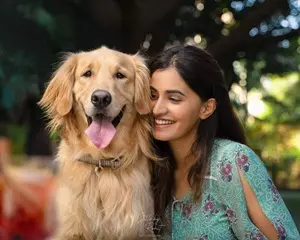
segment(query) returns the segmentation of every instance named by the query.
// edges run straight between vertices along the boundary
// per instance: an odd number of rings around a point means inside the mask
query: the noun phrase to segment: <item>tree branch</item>
[[[256,49],[259,48],[263,48],[264,46],[276,44],[281,41],[286,40],[284,39],[289,39],[300,36],[300,28],[298,29],[292,30],[288,33],[283,35],[277,36],[273,36],[267,35],[269,36],[260,35],[254,38],[252,38],[250,45],[251,45],[251,49],[252,51],[254,47]]]
[[[124,40],[124,48],[129,52],[133,53],[139,50],[140,46],[143,42],[146,34],[149,33],[153,33],[152,40],[154,42],[163,41],[158,44],[153,44],[150,50],[152,52],[157,52],[153,49],[157,49],[161,50],[166,42],[168,36],[164,36],[166,32],[169,36],[168,28],[172,26],[169,24],[174,22],[175,16],[174,12],[177,12],[181,0],[166,0],[162,1],[158,0],[134,0],[134,4],[130,11],[124,13],[124,19],[125,21],[123,27],[124,36],[126,36]],[[164,32],[160,31],[163,27]]]
[[[251,40],[251,36],[249,35],[249,31],[254,27],[260,24],[264,20],[271,16],[280,8],[286,5],[288,3],[283,0],[267,0],[259,5],[253,10],[242,20],[237,28],[233,29],[230,35],[222,37],[219,41],[208,46],[207,50],[211,53],[218,59],[219,59],[225,55],[229,52],[237,51],[237,49],[240,49],[248,45],[249,41]]]

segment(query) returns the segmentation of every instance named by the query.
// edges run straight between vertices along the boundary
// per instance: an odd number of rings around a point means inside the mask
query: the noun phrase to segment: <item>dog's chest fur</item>
[[[91,239],[129,239],[142,238],[142,236],[151,234],[152,229],[148,229],[153,219],[153,199],[151,194],[149,166],[146,157],[142,157],[133,163],[135,164],[126,169],[116,169],[118,170],[106,169],[96,171],[93,165],[71,161],[63,161],[61,168],[61,179],[64,186],[69,189],[69,197],[70,202],[73,206],[71,211],[78,215],[73,217],[81,218],[85,226],[81,226],[89,237]],[[58,201],[66,201],[65,196]],[[66,156],[65,152],[59,155]]]

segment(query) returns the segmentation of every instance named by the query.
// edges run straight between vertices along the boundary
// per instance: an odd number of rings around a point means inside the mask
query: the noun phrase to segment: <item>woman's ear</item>
[[[213,98],[208,99],[207,101],[202,103],[202,106],[200,110],[199,117],[202,120],[206,119],[211,116],[214,112],[216,108],[216,100]]]

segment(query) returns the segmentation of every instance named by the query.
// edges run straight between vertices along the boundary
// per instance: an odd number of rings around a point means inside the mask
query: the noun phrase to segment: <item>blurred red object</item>
[[[55,184],[55,178],[48,169],[41,169],[29,167],[14,167],[4,164],[2,160],[2,167],[0,173],[0,240],[7,240],[17,239],[28,240],[43,240],[50,236],[54,226],[54,215],[52,198]]]

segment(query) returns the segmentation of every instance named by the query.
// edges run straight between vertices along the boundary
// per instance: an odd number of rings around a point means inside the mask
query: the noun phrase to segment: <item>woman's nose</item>
[[[154,115],[161,115],[167,113],[167,107],[164,103],[163,101],[159,100],[157,100],[154,104],[153,110],[152,111]]]

